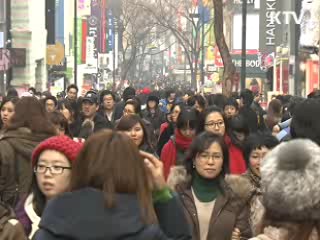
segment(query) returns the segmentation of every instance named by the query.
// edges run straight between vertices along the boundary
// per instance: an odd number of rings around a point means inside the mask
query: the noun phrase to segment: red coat
[[[240,148],[233,144],[229,136],[227,135],[225,135],[225,143],[227,144],[229,151],[229,170],[231,174],[234,174],[239,175],[245,173],[247,169],[247,165],[243,155],[243,151]]]

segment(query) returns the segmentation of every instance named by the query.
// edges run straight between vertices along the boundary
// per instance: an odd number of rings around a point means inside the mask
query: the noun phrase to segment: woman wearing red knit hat
[[[47,201],[69,190],[71,175],[71,169],[82,147],[82,144],[74,141],[66,136],[57,136],[48,139],[39,144],[34,151],[32,156],[33,178],[32,188],[29,195],[17,205],[16,210],[17,219],[23,224],[26,233],[30,240],[38,229],[38,225],[41,219],[41,216]]]

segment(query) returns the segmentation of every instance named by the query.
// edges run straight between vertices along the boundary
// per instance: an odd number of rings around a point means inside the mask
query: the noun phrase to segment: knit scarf
[[[175,138],[176,144],[178,148],[183,150],[187,150],[191,144],[193,139],[191,138],[186,137],[182,135],[178,129],[176,129],[175,132]]]
[[[201,203],[202,202],[210,202],[216,199],[222,193],[219,181],[219,176],[214,179],[208,179],[204,178],[201,176],[195,171],[193,175],[192,184],[192,188],[194,192],[194,193]]]
[[[169,141],[164,147],[161,154],[161,160],[163,161],[164,167],[164,173],[166,180],[170,172],[171,167],[175,166],[177,161],[177,149],[180,149],[184,151],[187,150],[192,142],[192,138],[188,138],[182,135],[179,130],[175,129],[175,139],[170,139]]]

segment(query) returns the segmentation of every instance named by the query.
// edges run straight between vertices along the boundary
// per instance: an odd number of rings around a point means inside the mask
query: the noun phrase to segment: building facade
[[[47,31],[45,25],[45,1],[31,0],[24,1],[12,0],[10,8],[11,10],[11,30],[10,28],[11,36],[12,48],[21,48],[26,49],[26,67],[14,67],[12,71],[12,76],[11,85],[18,88],[27,88],[31,86],[40,91],[46,89],[47,78],[46,57]]]

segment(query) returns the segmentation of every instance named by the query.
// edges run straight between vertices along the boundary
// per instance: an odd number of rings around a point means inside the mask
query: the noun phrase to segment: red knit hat
[[[56,136],[48,139],[42,142],[37,146],[33,152],[32,157],[32,167],[34,167],[41,153],[46,150],[55,150],[59,152],[60,152],[66,156],[68,160],[72,162],[75,161],[82,148],[83,144],[78,142],[73,141],[73,140],[66,136]]]

